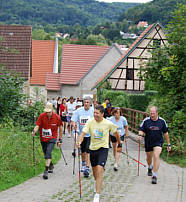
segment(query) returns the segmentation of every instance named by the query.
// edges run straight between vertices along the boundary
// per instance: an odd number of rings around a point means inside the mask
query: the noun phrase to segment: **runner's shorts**
[[[61,121],[63,122],[67,122],[67,120],[66,116],[64,116],[60,115]]]
[[[116,137],[112,135],[110,135],[111,141],[112,143],[116,143],[117,141]],[[124,135],[122,136],[120,136],[120,140],[123,141],[124,141]]]
[[[47,159],[52,159],[52,151],[55,145],[56,141],[55,139],[51,139],[49,142],[45,142],[41,141],[42,149],[46,160]]]
[[[71,117],[72,116],[66,116],[66,119],[68,123],[70,123]]]
[[[84,139],[81,144],[81,151],[82,153],[87,152],[85,153],[90,153],[89,149],[90,143],[90,137],[84,137]]]
[[[106,163],[108,155],[108,148],[103,148],[101,147],[100,149],[96,150],[90,150],[90,158],[91,166],[94,167],[98,165],[102,166],[104,167]]]
[[[162,147],[162,143],[157,143],[152,146],[145,146],[145,152],[149,152],[153,151],[153,148],[156,147]]]

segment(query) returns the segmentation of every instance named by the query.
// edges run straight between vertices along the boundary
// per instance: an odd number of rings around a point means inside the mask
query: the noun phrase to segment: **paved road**
[[[140,172],[138,177],[138,165],[136,162],[129,158],[129,164],[128,166],[126,155],[121,154],[118,173],[113,171],[113,160],[112,149],[110,149],[108,158],[104,174],[104,179],[102,192],[100,196],[101,198],[101,202],[143,202],[186,202],[186,167],[184,169],[174,165],[170,165],[163,161],[161,163],[158,178],[158,185],[151,185],[151,177],[147,177],[147,169],[140,165]],[[91,201],[93,200],[94,182],[92,175],[88,179],[82,178],[82,197],[80,201],[79,195],[78,172],[78,165],[76,160],[76,170],[75,175],[72,175],[73,160],[71,155],[73,147],[72,144],[72,138],[68,138],[65,135],[63,149],[68,165],[65,165],[62,158],[55,167],[55,172],[49,176],[49,180],[43,180],[41,175],[33,178],[22,184],[9,189],[0,193],[0,202],[57,202],[61,201],[66,202]],[[138,144],[134,141],[130,139],[128,145],[129,155],[137,159],[138,157]],[[146,165],[144,149],[141,146],[141,151],[140,158],[142,163]],[[130,137],[135,137],[131,132]],[[122,151],[126,151],[124,147]]]

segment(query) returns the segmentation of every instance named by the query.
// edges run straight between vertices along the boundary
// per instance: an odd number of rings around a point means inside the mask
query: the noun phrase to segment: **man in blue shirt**
[[[167,147],[168,153],[171,149],[171,147],[168,132],[168,127],[165,120],[158,116],[158,110],[156,106],[154,106],[150,108],[150,117],[145,118],[141,124],[139,128],[139,141],[143,135],[145,138],[145,149],[147,158],[148,168],[148,176],[152,176],[152,184],[157,184],[157,175],[160,164],[160,160],[159,157],[161,153],[162,149],[163,141],[163,133],[167,143]],[[152,159],[153,161],[153,167],[152,164]]]
[[[93,117],[93,110],[91,106],[90,108],[91,102],[91,97],[87,96],[88,97],[85,97],[83,101],[84,105],[84,106],[77,109],[73,115],[71,121],[72,119],[72,124],[74,129],[76,130],[78,125],[79,130],[79,134],[81,134],[84,127],[86,123],[89,119]],[[89,177],[90,162],[89,157],[89,153],[90,137],[90,133],[86,134],[84,139],[82,143],[81,144],[82,162],[82,167],[81,171],[83,172],[85,177]]]

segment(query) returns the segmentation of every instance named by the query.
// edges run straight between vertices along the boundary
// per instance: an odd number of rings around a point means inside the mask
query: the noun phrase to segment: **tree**
[[[185,82],[186,74],[186,60],[185,56],[186,48],[186,9],[186,5],[181,5],[181,3],[173,13],[173,19],[169,23],[167,27],[167,33],[168,45],[164,47],[155,47],[155,49],[152,53],[152,58],[149,60],[145,69],[141,69],[144,71],[144,77],[147,82],[153,85],[154,89],[158,91],[157,104],[159,107],[160,114],[169,122],[170,132],[173,144],[173,151],[178,151],[181,153],[186,152],[186,148],[184,150],[184,143],[186,147],[186,140],[185,134],[186,130],[186,101],[186,80]]]

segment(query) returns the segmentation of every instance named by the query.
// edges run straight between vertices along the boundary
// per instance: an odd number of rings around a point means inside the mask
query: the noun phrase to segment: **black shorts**
[[[153,146],[145,146],[145,152],[149,152],[153,151],[153,148],[159,146],[157,147],[162,147],[162,144],[160,143],[156,143],[158,144],[154,144]]]
[[[90,150],[90,158],[91,166],[94,167],[98,165],[102,166],[104,167],[106,163],[108,155],[108,148],[103,148],[101,147],[100,149],[96,150]]]
[[[51,139],[49,142],[45,142],[41,141],[42,148],[44,155],[45,159],[52,159],[52,151],[55,145],[56,141],[55,139]]]
[[[67,122],[66,116],[64,116],[60,115],[61,121],[63,122]]]
[[[112,143],[116,143],[117,141],[116,137],[112,135],[110,135],[111,141]],[[122,136],[120,136],[120,140],[123,141],[124,141],[124,135]]]
[[[90,143],[90,137],[84,137],[84,138],[81,144],[81,151],[82,153],[87,152],[85,153],[90,153],[89,149]]]

